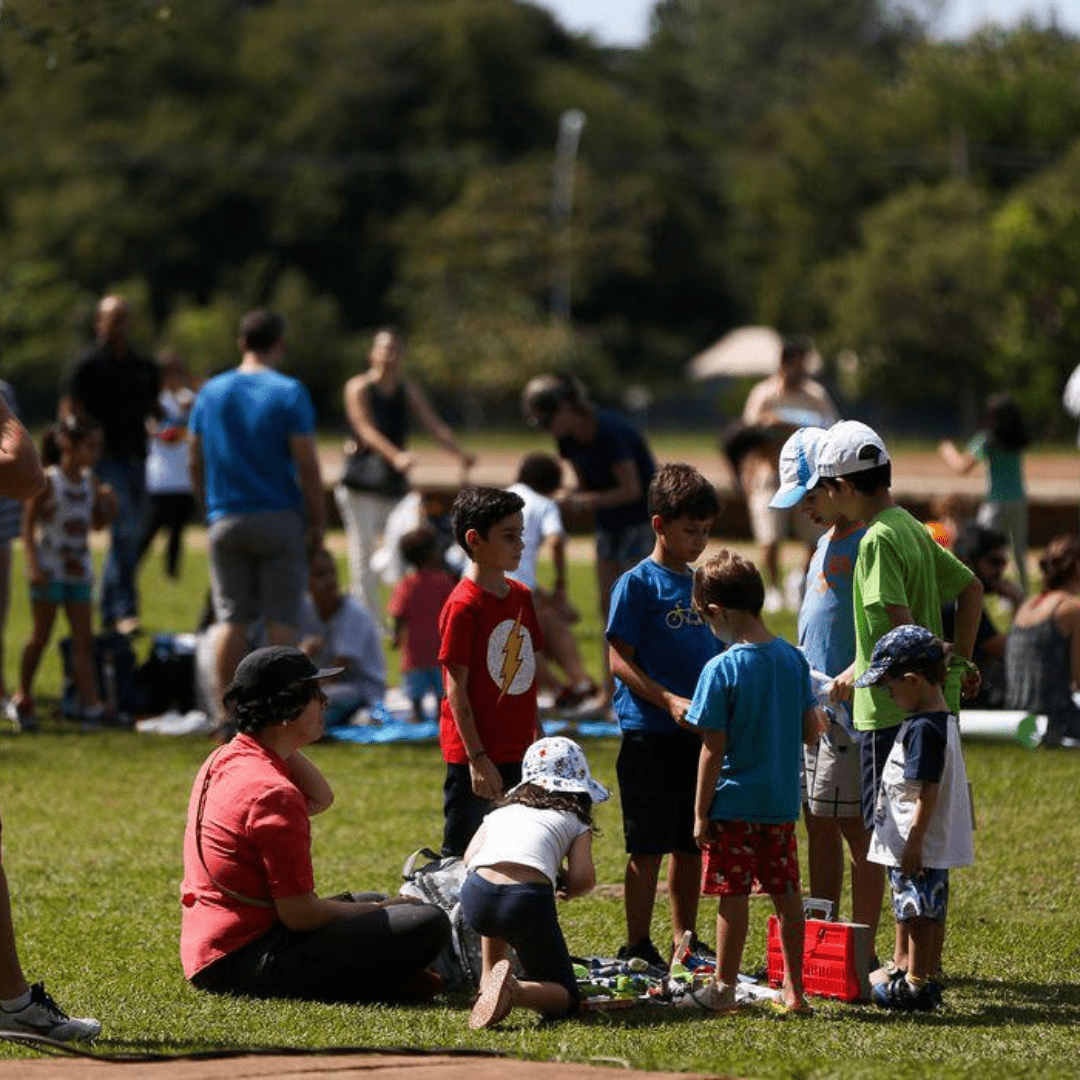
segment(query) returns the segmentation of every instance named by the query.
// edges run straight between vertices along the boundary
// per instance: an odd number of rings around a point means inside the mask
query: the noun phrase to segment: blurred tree
[[[854,252],[822,268],[817,287],[830,316],[832,344],[853,349],[860,355],[859,390],[894,403],[913,405],[929,400],[956,401],[962,426],[972,428],[988,387],[985,374],[994,346],[1002,280],[987,223],[990,207],[986,196],[968,182],[955,180],[931,187],[919,183],[868,212],[861,223],[861,244]]]
[[[1080,207],[1080,141],[1075,142],[1071,153],[1057,166],[1015,191],[992,219],[993,242],[1003,265],[1004,292],[997,346],[987,369],[991,384],[1011,390],[1028,416],[1047,435],[1066,435],[1076,424],[1061,408],[1061,392],[1067,378],[1080,359]]]

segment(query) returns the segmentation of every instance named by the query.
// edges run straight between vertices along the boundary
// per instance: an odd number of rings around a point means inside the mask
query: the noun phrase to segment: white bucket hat
[[[596,804],[610,799],[609,791],[592,778],[585,755],[578,744],[566,737],[556,736],[541,739],[533,743],[527,750],[522,763],[522,781],[509,794],[526,784],[532,784],[550,792],[581,793],[588,794]]]

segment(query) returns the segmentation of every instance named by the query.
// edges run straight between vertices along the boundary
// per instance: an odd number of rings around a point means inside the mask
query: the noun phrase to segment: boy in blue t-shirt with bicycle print
[[[688,464],[668,464],[659,469],[649,485],[649,512],[656,539],[651,555],[625,574],[614,585],[606,634],[615,686],[614,707],[623,734],[617,767],[628,861],[625,876],[627,943],[618,950],[620,959],[639,957],[656,966],[667,968],[668,961],[651,942],[650,930],[660,868],[665,853],[670,855],[668,878],[675,944],[689,932],[691,951],[711,953],[696,939],[696,921],[700,889],[701,857],[693,836],[693,800],[701,743],[697,733],[687,729],[685,718],[700,672],[721,647],[693,607],[691,564],[703,554],[719,504],[712,484]]]

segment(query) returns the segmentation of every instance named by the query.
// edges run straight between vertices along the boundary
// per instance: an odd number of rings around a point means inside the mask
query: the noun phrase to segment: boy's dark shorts
[[[617,777],[621,800],[626,852],[655,855],[676,852],[698,855],[700,851],[693,837],[695,796],[701,740],[696,732],[680,731],[670,734],[658,734],[636,731],[624,731],[617,761]]]
[[[442,856],[463,856],[470,842],[486,815],[494,805],[492,801],[480,798],[473,793],[469,765],[448,763],[444,785],[444,833],[441,851]],[[502,779],[504,793],[521,782],[521,762],[496,765]]]
[[[900,728],[896,725],[888,728],[863,732],[860,743],[861,765],[861,807],[864,824],[868,830],[873,829],[876,804],[882,773]]]

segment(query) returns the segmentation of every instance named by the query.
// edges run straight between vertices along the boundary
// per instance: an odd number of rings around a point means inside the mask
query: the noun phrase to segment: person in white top
[[[592,855],[592,805],[610,798],[607,789],[593,780],[584,754],[578,744],[562,736],[540,739],[529,747],[522,764],[522,779],[487,816],[463,857],[469,872],[461,892],[461,909],[466,920],[482,937],[483,970],[480,993],[468,1022],[473,1029],[490,1027],[504,1018],[516,1004],[550,1017],[572,1014],[578,1009],[578,987],[556,912],[555,897],[566,900],[590,891],[596,883]],[[511,974],[506,945],[513,945],[525,973],[521,980]]]
[[[906,1011],[934,1011],[941,1003],[940,987],[932,979],[940,967],[948,905],[950,868],[969,866],[974,860],[971,802],[956,716],[950,712],[941,688],[949,668],[945,646],[930,630],[912,623],[889,630],[875,645],[868,669],[854,682],[857,687],[880,685],[906,714],[884,768],[874,816],[874,829],[868,860],[888,866],[895,919],[908,930],[907,969],[873,986],[874,1001],[885,1008]]]
[[[380,632],[372,616],[355,598],[341,593],[334,557],[323,547],[313,554],[309,563],[308,589],[301,616],[301,649],[317,666],[343,668],[343,673],[326,683],[324,688],[328,701],[324,722],[328,728],[344,723],[359,709],[382,701],[386,687],[386,665]]]
[[[571,709],[586,703],[598,693],[598,687],[588,674],[582,661],[572,629],[579,616],[566,596],[566,534],[559,506],[552,497],[562,485],[562,470],[558,459],[546,453],[529,453],[520,462],[517,481],[507,489],[523,498],[523,550],[518,569],[508,575],[532,588],[534,604],[545,642],[545,652],[538,660],[538,676],[541,686],[555,692],[554,705],[556,709]],[[549,591],[539,585],[537,564],[546,545],[555,571],[553,586]],[[560,680],[551,664],[562,670],[565,680]]]
[[[779,546],[791,528],[807,547],[807,564],[822,531],[804,516],[793,514],[790,508],[776,508],[769,505],[779,486],[778,460],[782,445],[798,428],[806,426],[829,428],[838,418],[837,409],[824,387],[808,375],[808,365],[815,348],[807,337],[785,338],[781,353],[778,372],[753,387],[745,403],[742,419],[745,425],[760,429],[765,436],[740,461],[738,480],[745,494],[754,538],[761,549],[759,564],[764,572],[766,588],[765,612],[774,612],[783,606],[779,576]]]
[[[12,712],[24,728],[36,726],[31,686],[50,638],[58,609],[63,606],[71,629],[72,676],[80,698],[84,730],[99,728],[107,715],[94,667],[91,599],[93,587],[93,562],[90,549],[90,531],[106,526],[116,515],[119,501],[111,486],[100,482],[92,471],[102,449],[102,429],[95,421],[67,416],[47,430],[42,442],[47,487],[24,507],[23,542],[32,611],[32,629],[22,651],[19,693],[10,701]]]
[[[195,506],[190,467],[190,441],[187,429],[188,418],[195,398],[186,364],[178,353],[166,349],[157,358],[162,387],[158,400],[160,417],[148,421],[149,444],[146,465],[146,488],[148,495],[148,511],[139,541],[138,556],[140,562],[159,530],[165,528],[168,537],[165,555],[165,569],[168,577],[175,580],[179,573],[183,531],[192,518]]]

